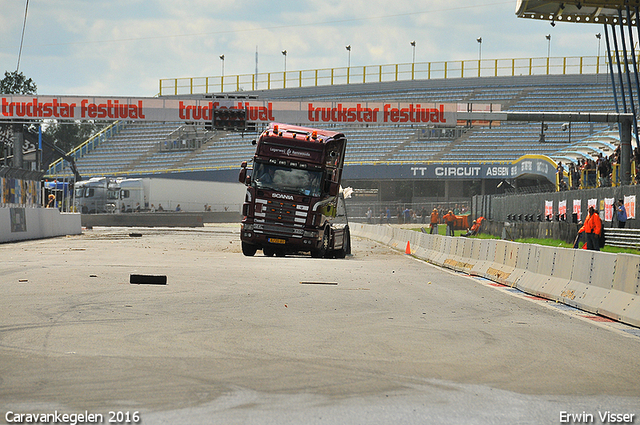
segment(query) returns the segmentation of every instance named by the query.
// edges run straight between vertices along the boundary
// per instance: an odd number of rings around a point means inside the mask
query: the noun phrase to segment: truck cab
[[[340,188],[347,139],[342,133],[283,124],[272,123],[255,142],[256,152],[253,158],[253,168],[249,169],[244,161],[238,179],[248,187],[242,211],[243,216],[241,235],[243,255],[252,256],[260,249],[267,256],[277,255],[282,256],[289,253],[308,252],[314,257],[336,257],[343,258],[350,253],[350,236],[344,200]]]
[[[105,213],[112,212],[113,205],[118,196],[119,190],[119,183],[116,179],[104,177],[96,177],[88,180],[78,182],[74,185],[75,195],[75,204],[76,210],[84,214]]]

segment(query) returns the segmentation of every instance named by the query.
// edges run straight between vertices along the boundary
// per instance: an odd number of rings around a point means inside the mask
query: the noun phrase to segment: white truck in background
[[[135,178],[120,180],[120,194],[115,206],[116,212],[157,211],[175,211],[200,212],[205,211],[205,206],[212,211],[240,211],[246,190],[242,184],[234,183],[185,180],[157,178]]]
[[[84,189],[76,191],[76,205],[79,211],[86,213],[122,213],[152,211],[176,211],[179,206],[179,211],[194,212],[202,212],[206,209],[216,212],[228,211],[232,212],[241,210],[246,190],[242,184],[236,183],[157,178],[131,178],[127,179],[95,178],[76,184],[76,190],[79,184]]]
[[[74,184],[74,202],[75,210],[84,214],[106,213],[110,213],[114,212],[114,202],[116,202],[120,194],[119,189],[119,179],[103,177],[95,177],[88,180],[79,181]]]

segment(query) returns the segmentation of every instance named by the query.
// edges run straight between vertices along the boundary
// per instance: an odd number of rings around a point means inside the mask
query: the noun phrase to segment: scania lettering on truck
[[[266,256],[280,256],[301,252],[310,252],[313,257],[330,257],[343,258],[350,253],[350,236],[344,200],[340,188],[347,140],[344,134],[335,132],[289,125],[273,123],[253,142],[257,145],[250,176],[246,161],[242,163],[239,180],[247,186],[242,212],[241,244],[243,255],[252,256],[261,249]]]

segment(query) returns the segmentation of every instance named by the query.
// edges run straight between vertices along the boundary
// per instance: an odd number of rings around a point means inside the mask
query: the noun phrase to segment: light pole
[[[224,66],[225,54],[219,56],[219,57],[221,61],[221,92],[224,92]]]
[[[286,88],[286,64],[287,54],[287,50],[284,50],[281,52],[284,57],[284,64],[283,81],[283,88]]]
[[[348,52],[348,68],[350,68],[350,59],[351,49],[351,45],[349,45],[345,46],[345,47]]]
[[[482,76],[481,75],[481,69],[482,49],[482,37],[478,37],[476,40],[478,43],[479,48],[478,59],[478,77]]]
[[[596,83],[599,72],[600,52],[601,42],[601,33],[598,33],[594,35],[598,40],[598,44],[596,62]]]
[[[416,40],[410,42],[410,43],[412,47],[412,64],[415,64],[415,60],[416,44]]]
[[[350,61],[351,49],[351,45],[344,46],[348,52],[348,58],[347,77],[347,84],[349,84],[350,76]]]
[[[550,48],[551,38],[551,34],[548,34],[544,37],[547,39],[548,43],[548,60],[550,57]]]

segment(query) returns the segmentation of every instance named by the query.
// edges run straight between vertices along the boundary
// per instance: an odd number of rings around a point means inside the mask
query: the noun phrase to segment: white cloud
[[[430,0],[426,2],[375,0],[280,0],[268,2],[245,0],[214,2],[207,0],[121,0],[105,2],[82,0],[44,0],[30,3],[20,70],[37,82],[39,93],[150,96],[157,94],[159,78],[219,76],[221,71],[220,55],[225,54],[225,75],[253,74],[255,70],[255,52],[258,45],[260,72],[281,72],[285,63],[281,50],[287,49],[287,71],[346,66],[348,54],[344,46],[351,45],[351,65],[357,67],[410,62],[412,57],[411,41],[416,40],[416,61],[474,60],[478,55],[477,37],[483,37],[482,58],[543,57],[548,53],[544,34],[552,33],[551,53],[555,56],[595,56],[597,44],[593,34],[603,31],[600,25],[557,24],[553,29],[548,23],[518,19],[514,14],[515,1]],[[12,70],[16,64],[25,2],[17,1],[4,2],[0,22],[0,60],[6,70]]]

